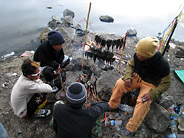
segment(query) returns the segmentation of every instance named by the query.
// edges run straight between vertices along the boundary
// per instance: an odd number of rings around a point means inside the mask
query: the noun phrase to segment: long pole
[[[82,64],[82,71],[83,69],[83,65],[84,55],[84,51],[86,43],[87,34],[88,26],[89,18],[91,7],[91,3],[90,1],[89,8],[87,17],[86,26],[85,35],[83,45],[83,50],[81,59],[82,61],[81,60]]]
[[[122,58],[124,51],[126,42],[127,34],[126,32],[124,39],[122,50],[122,52],[120,56],[119,68],[118,72],[120,73],[121,64],[122,60]]]
[[[161,50],[161,47],[167,35],[169,37],[166,43],[165,45],[164,43],[165,47],[164,50],[162,54],[164,56],[165,53],[169,46],[169,42],[177,26],[178,22],[178,17],[180,20],[182,13],[182,12],[184,8],[184,7],[183,7],[178,16],[176,16],[174,20],[171,22],[174,22],[174,26],[173,24],[169,31],[165,37],[161,42],[159,47],[158,50]],[[169,26],[164,30],[165,33],[165,31]]]
[[[178,18],[176,17],[173,28],[168,40],[166,45],[162,54],[164,56],[165,53],[169,46],[169,43],[172,36],[178,23]]]

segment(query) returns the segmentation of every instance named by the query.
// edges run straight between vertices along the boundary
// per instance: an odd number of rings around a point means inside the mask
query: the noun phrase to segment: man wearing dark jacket
[[[98,117],[103,114],[103,113],[109,109],[109,106],[107,102],[101,102],[92,104],[90,107],[86,108],[82,108],[82,107],[86,100],[86,97],[87,93],[85,88],[84,85],[78,82],[73,82],[67,89],[66,93],[66,97],[67,103],[65,104],[57,104],[54,109],[54,123],[53,125],[56,132],[56,134],[55,138],[90,138],[91,136],[91,131]]]
[[[42,43],[37,49],[34,55],[34,59],[33,60],[37,62],[40,62],[40,66],[42,67],[42,74],[46,79],[48,81],[53,83],[54,75],[60,75],[61,71],[61,68],[65,67],[63,66],[64,54],[62,46],[64,42],[65,42],[63,37],[61,33],[57,31],[50,31],[48,34],[48,40]]]

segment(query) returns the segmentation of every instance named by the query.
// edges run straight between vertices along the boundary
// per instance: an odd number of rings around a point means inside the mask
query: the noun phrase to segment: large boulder
[[[70,16],[66,16],[63,18],[61,18],[62,24],[61,22],[62,26],[68,27],[71,27],[73,24],[73,18]]]
[[[114,18],[110,17],[112,16],[104,15],[106,16],[101,16],[99,17],[100,21],[109,23],[114,22]]]
[[[145,119],[145,123],[146,123],[148,127],[156,131],[157,132],[161,133],[165,131],[168,127],[170,124],[170,115],[168,111],[163,107],[155,102],[153,102],[150,107],[150,110],[147,115]]]
[[[48,40],[48,32],[52,30],[50,27],[47,27],[43,29],[40,33],[40,41],[43,42],[47,40]]]
[[[184,47],[182,46],[176,46],[175,50],[176,52],[175,56],[179,58],[184,58]]]
[[[67,78],[65,83],[66,89],[71,83],[75,82],[78,82],[79,78],[79,75],[82,75],[84,73],[81,71],[67,71],[66,74],[66,78]]]
[[[109,101],[110,97],[111,97],[113,88],[116,82],[121,76],[119,73],[112,70],[107,70],[109,71],[104,71],[98,79],[96,83],[97,90],[98,96],[100,99],[105,101]]]
[[[75,15],[74,12],[68,9],[65,9],[63,12],[63,17],[69,16],[73,18],[74,18]]]
[[[61,25],[61,22],[55,17],[57,16],[52,16],[52,20],[48,22],[48,26],[53,29],[57,28],[60,23]]]
[[[127,36],[130,37],[135,37],[137,35],[137,31],[132,27],[130,27],[127,31]]]

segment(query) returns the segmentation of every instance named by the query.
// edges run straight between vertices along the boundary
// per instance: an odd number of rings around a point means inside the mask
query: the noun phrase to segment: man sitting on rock
[[[110,99],[109,104],[112,109],[118,108],[120,104],[122,95],[131,90],[138,88],[140,88],[140,92],[134,110],[133,116],[129,121],[126,126],[126,130],[122,135],[126,136],[131,135],[136,131],[141,124],[148,112],[149,111],[151,102],[163,93],[170,87],[171,79],[170,71],[170,67],[167,60],[162,56],[160,52],[156,52],[159,44],[159,40],[157,38],[153,37],[147,37],[142,39],[141,39],[136,46],[135,52],[136,50],[136,52],[133,57],[129,62],[126,69],[126,72],[123,78],[121,78],[116,82],[112,95]]]
[[[65,67],[69,63],[71,59],[70,59],[65,55],[64,54],[63,49],[62,47],[64,42],[65,42],[63,37],[61,33],[53,30],[48,33],[48,40],[42,43],[37,49],[34,55],[34,59],[33,60],[37,62],[40,62],[40,64],[42,72],[41,72],[42,74],[48,82],[50,82],[51,85],[54,86],[54,76],[59,75],[61,75],[61,69]]]
[[[39,79],[40,77],[40,71],[39,64],[35,62],[28,59],[26,59],[23,63],[21,67],[22,71],[23,74],[20,76],[18,80],[13,87],[11,94],[11,105],[13,108],[14,114],[22,118],[39,117],[44,117],[48,116],[51,112],[50,110],[46,109],[40,109],[46,104],[47,100],[47,93],[55,92],[58,90],[56,89],[51,89],[53,88],[49,85],[44,83]]]
[[[53,125],[55,132],[56,130],[56,134],[55,138],[87,138],[91,137],[91,130],[99,116],[100,116],[106,111],[110,108],[107,102],[103,102],[95,103],[91,104],[91,106],[87,108],[83,108],[83,104],[85,103],[87,94],[86,90],[83,84],[78,82],[74,82],[67,88],[66,95],[66,99],[67,103],[65,104],[61,104],[61,102],[55,105],[54,110],[54,116],[53,114],[54,120]]]

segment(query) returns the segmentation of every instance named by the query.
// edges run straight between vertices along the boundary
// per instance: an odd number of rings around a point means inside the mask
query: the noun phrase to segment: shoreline
[[[41,41],[40,37],[39,37],[38,37],[34,40],[32,40],[28,43],[24,44],[22,48],[21,49],[17,49],[13,51],[12,51],[9,53],[5,53],[1,55],[0,56],[0,61],[4,59],[1,57],[9,54],[13,52],[15,52],[14,56],[18,56],[17,57],[19,56],[26,51],[31,51],[33,50],[34,52],[41,43]],[[184,48],[184,41],[175,40],[174,38],[171,38],[170,43],[174,43],[176,45],[183,46]],[[39,33],[39,36],[40,36],[41,30]],[[117,34],[113,34],[111,35],[115,35]],[[96,33],[98,33],[97,31]]]

